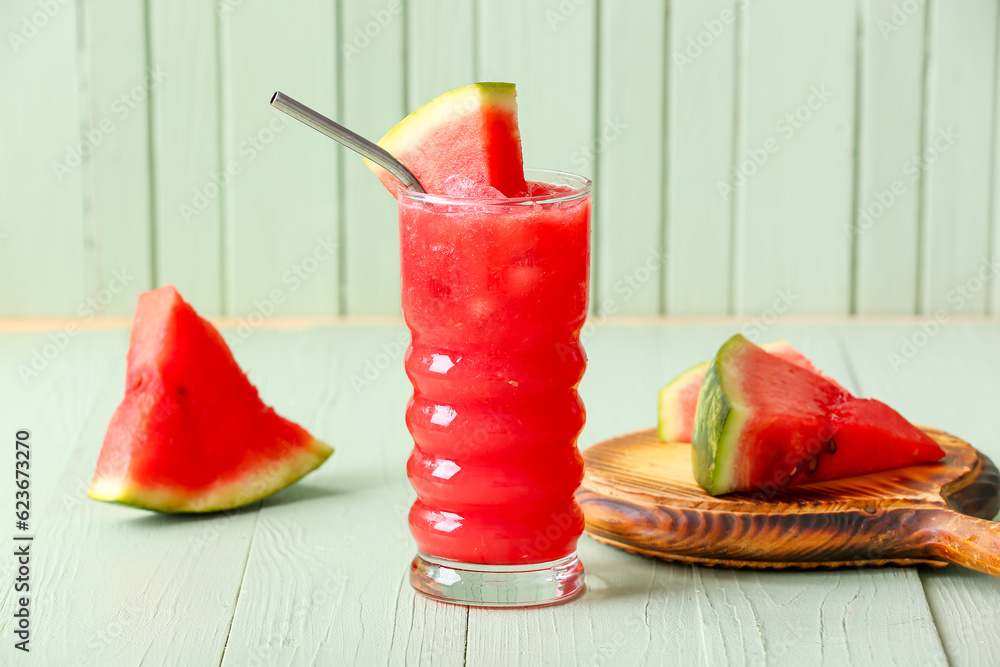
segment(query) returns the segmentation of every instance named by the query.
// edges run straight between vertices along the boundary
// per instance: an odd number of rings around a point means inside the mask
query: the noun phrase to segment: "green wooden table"
[[[398,321],[269,322],[233,347],[266,401],[338,449],[330,461],[295,486],[239,511],[201,517],[164,516],[89,500],[85,494],[107,422],[123,392],[128,327],[110,323],[67,338],[51,360],[51,325],[11,322],[0,327],[0,425],[8,471],[14,466],[14,432],[25,427],[32,432],[31,656],[14,650],[15,557],[0,556],[0,664],[74,665],[468,664],[472,665],[763,664],[943,665],[992,664],[1000,653],[1000,581],[955,567],[797,572],[735,571],[670,564],[633,556],[584,538],[579,547],[587,569],[588,594],[567,605],[535,610],[473,610],[426,601],[412,593],[405,575],[414,550],[405,521],[412,498],[404,466],[411,444],[401,416],[410,391],[401,366],[405,330]],[[784,336],[850,389],[888,401],[910,419],[951,431],[1000,461],[997,400],[1000,395],[1000,321],[952,321],[935,329],[918,320],[782,322],[759,334],[759,341]],[[580,446],[655,423],[655,393],[665,381],[710,353],[743,323],[721,320],[713,323],[635,319],[597,326],[584,336],[591,362],[580,390],[590,413]],[[8,472],[0,496],[9,507],[5,541],[14,537],[13,474]],[[46,363],[35,377],[19,377],[38,351]]]

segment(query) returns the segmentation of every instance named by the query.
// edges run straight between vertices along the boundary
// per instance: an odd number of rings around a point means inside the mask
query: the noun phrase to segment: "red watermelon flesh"
[[[665,442],[691,442],[693,431],[698,397],[703,380],[712,362],[706,361],[690,369],[670,382],[658,394],[658,437]],[[782,339],[761,344],[762,349],[791,363],[823,375],[821,371],[817,370],[807,357]],[[839,385],[833,380],[829,378],[832,383]]]
[[[490,193],[498,191],[503,197],[521,197],[529,195],[524,177],[521,145],[517,117],[516,91],[513,83],[477,83],[445,93],[411,113],[390,130],[378,143],[412,172],[427,192],[434,194],[449,194],[449,179],[459,178]],[[394,197],[401,183],[387,171],[370,161],[366,160],[369,167],[379,178]]]
[[[200,512],[221,510],[247,504],[281,489],[319,466],[334,451],[296,424],[283,418],[263,403],[218,331],[183,300],[174,287],[166,286],[140,295],[133,326],[127,362],[126,394],[109,423],[89,493],[91,497],[164,512]]]
[[[835,434],[831,443],[820,453],[817,468],[809,481],[840,478],[857,474],[851,469],[851,460],[836,455],[842,448],[848,451],[877,452],[879,457],[878,469],[883,470],[909,466],[916,462],[927,462],[939,460],[944,453],[935,442],[889,406],[877,400],[855,398],[838,406],[832,416]]]
[[[712,495],[738,491],[762,492],[766,495],[788,487],[935,461],[945,454],[933,440],[884,403],[871,399],[859,399],[822,376],[770,354],[738,335],[722,346],[705,377],[699,397],[693,439],[693,464],[696,481]]]

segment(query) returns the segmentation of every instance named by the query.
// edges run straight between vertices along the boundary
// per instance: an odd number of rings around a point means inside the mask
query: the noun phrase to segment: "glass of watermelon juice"
[[[404,366],[415,391],[406,411],[406,422],[416,444],[408,461],[408,476],[418,495],[408,519],[419,550],[409,575],[414,588],[444,602],[493,607],[534,606],[559,602],[583,590],[583,568],[575,553],[585,520],[573,496],[582,479],[583,465],[576,443],[586,416],[576,390],[587,363],[579,338],[588,305],[591,182],[563,171],[525,170],[532,196],[515,199],[473,199],[427,194],[401,188],[399,195],[402,308],[412,339]]]

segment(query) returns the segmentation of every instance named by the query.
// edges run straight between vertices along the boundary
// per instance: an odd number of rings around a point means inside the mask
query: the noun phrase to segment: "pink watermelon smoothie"
[[[414,390],[405,418],[415,444],[407,470],[418,497],[410,512],[410,528],[421,552],[445,559],[491,565],[547,562],[573,554],[583,529],[583,514],[572,497],[582,479],[583,465],[576,443],[586,416],[576,390],[587,362],[578,337],[586,317],[589,279],[590,185],[586,179],[556,172],[539,172],[541,178],[561,185],[530,183],[531,198],[474,200],[401,192],[399,212],[403,315],[413,335],[405,366]],[[490,189],[467,192],[458,187],[457,193],[488,197]]]

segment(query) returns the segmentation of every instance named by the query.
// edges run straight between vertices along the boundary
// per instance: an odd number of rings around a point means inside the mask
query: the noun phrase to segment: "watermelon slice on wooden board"
[[[696,482],[712,495],[738,491],[761,491],[767,494],[788,487],[937,461],[945,454],[932,439],[884,403],[871,399],[858,399],[828,379],[765,351],[738,334],[724,344],[707,371],[698,400],[693,438],[693,466]]]
[[[507,197],[521,197],[530,194],[524,178],[521,145],[517,119],[516,89],[512,83],[476,83],[443,94],[411,113],[377,142],[412,172],[429,194],[448,194],[448,180],[456,177],[481,188],[493,188]],[[366,159],[367,164],[394,197],[402,184],[385,169]]]
[[[686,371],[666,385],[658,394],[658,437],[665,442],[691,442],[698,397],[703,380],[712,362],[710,359]],[[765,351],[798,366],[823,375],[821,371],[817,370],[807,357],[782,339],[765,343],[760,346]]]
[[[262,402],[256,390],[236,362],[220,333],[187,304],[172,285],[144,293],[139,297],[127,358],[126,393],[109,424],[88,495],[93,498],[164,512],[210,512],[236,507],[258,500],[290,484],[319,466],[334,451],[296,424],[283,418]]]

